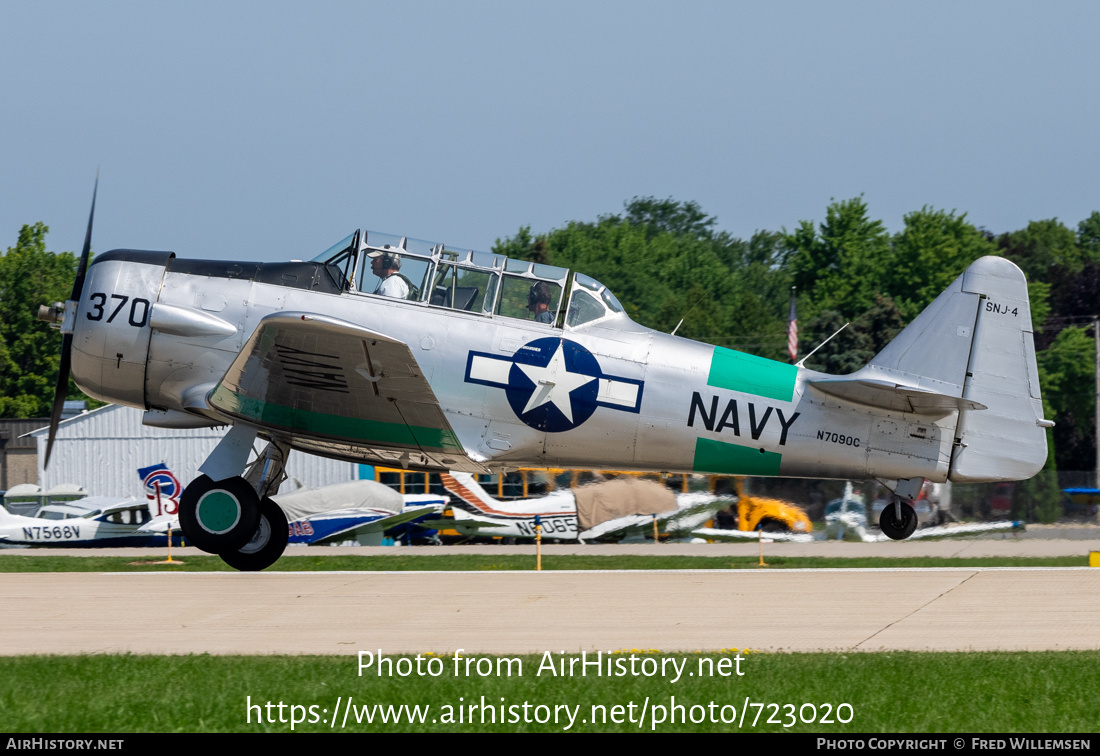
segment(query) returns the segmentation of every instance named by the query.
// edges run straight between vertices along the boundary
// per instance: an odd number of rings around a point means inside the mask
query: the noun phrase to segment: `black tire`
[[[912,506],[905,502],[901,502],[902,515],[901,520],[896,519],[894,502],[887,504],[880,514],[879,523],[883,533],[892,540],[902,540],[912,535],[917,526],[917,515]]]
[[[204,551],[215,554],[241,548],[255,534],[260,517],[260,504],[253,488],[240,476],[216,482],[202,474],[187,486],[181,497],[178,511],[180,526],[188,542]],[[206,524],[200,518],[200,512],[205,515]]]
[[[274,564],[282,555],[288,543],[289,535],[288,522],[281,508],[271,498],[264,498],[261,503],[260,521],[252,538],[240,549],[219,554],[223,561],[230,566],[241,571],[260,571]]]
[[[766,519],[759,522],[758,529],[766,533],[785,533],[789,530],[785,524],[773,519]]]

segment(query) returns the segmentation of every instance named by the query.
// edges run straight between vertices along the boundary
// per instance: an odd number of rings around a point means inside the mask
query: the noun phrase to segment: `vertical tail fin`
[[[468,510],[472,509],[483,514],[492,514],[494,510],[498,508],[500,503],[486,492],[476,480],[473,475],[467,473],[455,472],[453,473],[441,473],[440,477],[445,489],[460,500],[462,509]]]
[[[951,481],[970,482],[1026,479],[1036,474],[1047,460],[1046,429],[1052,425],[1043,415],[1026,279],[1019,267],[1000,257],[984,257],[976,261],[871,362],[870,371],[901,377],[925,389],[979,403],[984,409],[961,409],[956,429],[949,474]]]

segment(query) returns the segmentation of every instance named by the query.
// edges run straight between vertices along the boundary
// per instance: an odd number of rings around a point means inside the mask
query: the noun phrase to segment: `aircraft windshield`
[[[358,234],[358,230],[317,255],[312,260],[313,262],[328,263],[340,253],[346,251],[352,246],[352,242]]]
[[[312,261],[322,263],[329,267],[338,284],[343,288],[347,288],[349,284],[349,276],[354,272],[354,265],[358,252],[360,231],[356,230],[355,232],[315,257]]]
[[[566,317],[566,324],[571,327],[577,327],[615,314],[624,312],[624,309],[612,292],[597,281],[583,274],[577,273],[574,277],[574,284],[569,307]]]

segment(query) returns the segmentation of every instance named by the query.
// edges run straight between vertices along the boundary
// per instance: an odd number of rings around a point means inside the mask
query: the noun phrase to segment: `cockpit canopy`
[[[590,277],[577,273],[570,277],[568,269],[425,241],[364,230],[358,230],[315,257],[314,261],[326,265],[345,291],[398,298],[408,301],[491,316],[500,316],[542,323],[552,326],[574,328],[607,318],[626,317],[622,306],[607,288]]]

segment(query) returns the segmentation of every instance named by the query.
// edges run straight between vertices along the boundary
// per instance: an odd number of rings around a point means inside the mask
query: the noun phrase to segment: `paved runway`
[[[10,573],[3,575],[4,627],[2,654],[102,652],[251,654],[354,654],[358,649],[397,652],[452,651],[517,653],[637,648],[683,651],[731,648],[762,650],[1019,650],[1100,648],[1100,568],[986,569],[959,568],[946,570],[775,570],[627,572],[327,573]]]

